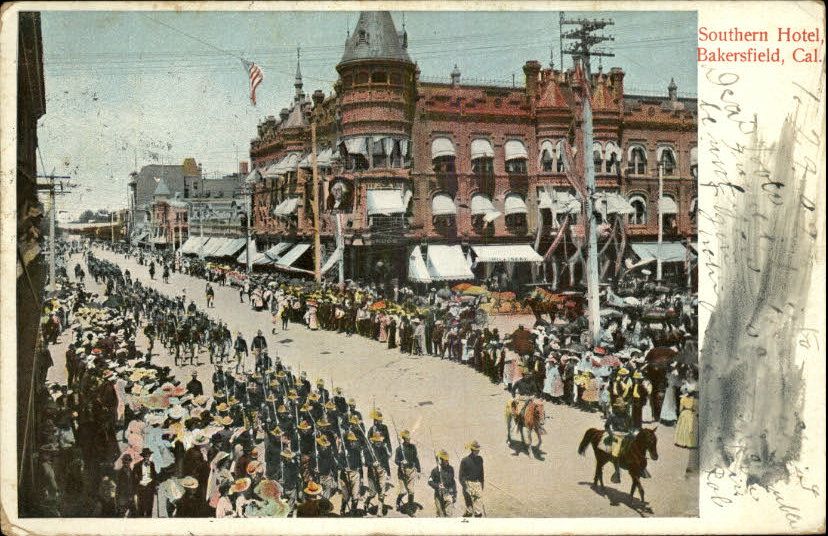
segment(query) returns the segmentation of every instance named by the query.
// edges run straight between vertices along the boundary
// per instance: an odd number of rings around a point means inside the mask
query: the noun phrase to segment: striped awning
[[[500,245],[486,245],[472,246],[472,249],[476,256],[475,262],[480,263],[503,262],[543,262],[543,257],[536,252],[529,244],[504,244]]]
[[[273,211],[273,215],[279,217],[289,216],[295,212],[298,205],[298,198],[293,197],[283,200]]]
[[[277,267],[288,268],[292,266],[310,247],[310,244],[305,243],[301,243],[295,245],[292,249],[279,258],[275,263]]]
[[[423,258],[420,246],[415,246],[409,256],[408,271],[408,281],[420,283],[430,283],[432,280],[425,262]]]
[[[406,209],[403,199],[403,195],[401,190],[394,189],[382,190],[371,189],[367,191],[367,212],[369,216],[378,215],[387,215],[405,213]]]
[[[470,269],[468,263],[460,245],[429,245],[427,252],[427,270],[432,280],[437,281],[471,280],[474,279],[474,275]]]
[[[224,244],[213,252],[213,256],[218,257],[228,257],[232,256],[235,257],[241,249],[246,247],[246,239],[242,238],[229,238],[225,240]]]

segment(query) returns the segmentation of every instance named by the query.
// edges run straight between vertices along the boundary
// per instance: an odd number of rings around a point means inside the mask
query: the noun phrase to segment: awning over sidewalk
[[[409,282],[424,283],[430,283],[432,280],[425,262],[423,258],[420,246],[415,246],[409,256],[408,269],[408,275],[407,277]]]
[[[209,237],[192,236],[194,237],[189,237],[179,249],[182,254],[195,254],[202,246],[208,239]]]
[[[217,253],[221,250],[227,245],[228,239],[221,237],[212,237],[205,244],[200,251],[200,255],[207,257],[218,257]]]
[[[262,264],[275,263],[284,253],[290,249],[293,244],[290,242],[279,242],[279,243],[263,252],[263,256],[265,257],[265,260],[257,264]]]
[[[321,269],[321,275],[323,275],[339,262],[342,257],[342,248],[336,248],[329,258],[325,262]]]
[[[251,264],[256,265],[265,263],[270,262],[270,259],[266,256],[264,252],[256,250],[255,244],[251,244],[251,248],[252,260]],[[241,264],[246,265],[247,261],[247,250],[243,249],[242,251],[236,259],[237,262]]]
[[[246,239],[242,238],[228,238],[221,247],[214,251],[213,256],[218,257],[223,257],[236,256],[242,248],[246,248]]]
[[[684,262],[686,259],[686,248],[679,242],[665,242],[662,243],[659,253],[659,246],[657,242],[651,242],[635,243],[631,244],[632,251],[642,260],[656,259],[660,258],[664,262]]]
[[[401,190],[395,189],[380,190],[374,189],[367,190],[367,212],[369,216],[378,215],[387,215],[405,213],[406,207],[403,201],[403,195]]]
[[[635,210],[629,202],[624,197],[617,193],[611,192],[596,192],[594,196],[595,207],[598,212],[608,214],[634,214]]]
[[[469,280],[474,279],[474,275],[471,271],[460,245],[429,245],[427,252],[427,267],[430,278],[436,281]]]
[[[474,216],[482,215],[486,223],[493,221],[502,214],[496,210],[491,200],[486,195],[478,193],[472,196],[471,203],[471,214]]]
[[[294,263],[310,248],[310,244],[305,243],[301,243],[295,245],[292,249],[283,255],[276,261],[275,266],[282,268],[291,268]]]
[[[542,262],[543,258],[529,244],[502,244],[500,245],[486,245],[472,246],[473,252],[477,255],[476,260],[477,263],[505,262]]]

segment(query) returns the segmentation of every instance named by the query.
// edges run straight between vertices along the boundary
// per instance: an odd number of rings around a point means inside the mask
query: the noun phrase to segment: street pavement
[[[539,460],[509,447],[506,441],[505,408],[510,395],[469,366],[429,356],[410,356],[356,335],[352,337],[326,331],[311,331],[302,325],[290,325],[288,330],[271,334],[270,313],[253,311],[247,302],[240,303],[238,289],[215,285],[215,307],[207,310],[204,280],[173,272],[167,284],[149,278],[147,266],[138,266],[136,259],[96,248],[93,254],[130,270],[132,277],[164,294],[175,297],[185,288],[187,298],[215,319],[225,320],[234,335],[239,329],[249,342],[259,328],[267,338],[271,356],[277,352],[283,363],[308,372],[309,379],[324,378],[327,387],[342,387],[346,397],[354,397],[365,418],[374,404],[382,411],[390,431],[409,429],[418,448],[423,472],[416,486],[416,502],[424,506],[417,516],[434,516],[433,495],[426,482],[434,463],[433,451],[444,447],[450,454],[450,462],[457,471],[467,443],[476,438],[482,446],[486,478],[483,500],[488,517],[673,517],[698,515],[698,475],[685,476],[689,452],[673,445],[674,427],[657,427],[659,460],[648,463],[651,478],[642,481],[648,504],[629,498],[630,477],[623,471],[621,484],[610,483],[611,465],[604,466],[606,489],[603,494],[592,486],[594,459],[590,448],[585,456],[577,455],[577,447],[586,429],[604,427],[599,414],[546,402],[546,428]],[[212,392],[210,377],[214,368],[203,354],[199,366],[174,367],[173,358],[157,342],[153,362],[171,367],[176,377],[185,383],[195,367],[208,395]],[[65,381],[64,352],[67,336],[53,350],[55,365],[49,372],[49,380]],[[462,494],[458,495],[455,515],[462,515]],[[385,503],[393,505],[397,490],[390,490]],[[139,348],[147,347],[142,333],[137,340]],[[103,291],[87,276],[87,286]],[[66,265],[70,267],[81,259],[77,254]],[[396,468],[392,466],[392,481],[396,484]]]

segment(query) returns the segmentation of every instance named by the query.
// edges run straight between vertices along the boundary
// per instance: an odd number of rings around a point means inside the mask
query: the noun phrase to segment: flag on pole
[[[256,90],[263,80],[263,74],[260,68],[254,63],[243,60],[242,61],[248,73],[250,90],[250,98],[251,102],[255,107],[256,103]]]

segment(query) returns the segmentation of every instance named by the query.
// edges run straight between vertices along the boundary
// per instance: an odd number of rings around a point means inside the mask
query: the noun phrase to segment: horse
[[[627,470],[632,480],[632,485],[629,493],[632,499],[637,488],[640,492],[641,501],[646,504],[644,490],[640,480],[646,469],[648,453],[653,461],[658,460],[656,428],[650,429],[642,428],[622,452],[619,462],[620,467]],[[603,472],[603,466],[608,462],[612,461],[612,455],[599,448],[599,444],[603,439],[605,433],[603,429],[590,428],[586,431],[578,448],[578,453],[584,456],[587,446],[591,445],[596,459],[596,464],[593,485],[598,486],[604,491]]]
[[[546,432],[543,428],[543,424],[545,417],[544,402],[534,399],[530,401],[523,412],[518,411],[523,404],[515,399],[507,401],[505,414],[507,427],[507,444],[512,445],[511,431],[513,421],[520,434],[522,443],[527,446],[537,454],[540,450],[542,443],[542,434]],[[532,445],[532,435],[533,431],[539,440],[537,446]],[[523,432],[524,427],[528,430],[528,445]]]
[[[523,301],[523,307],[529,307],[536,319],[535,325],[539,325],[545,322],[543,315],[548,314],[550,319],[550,324],[554,322],[557,314],[561,308],[564,300],[560,297],[539,287],[533,290]]]

